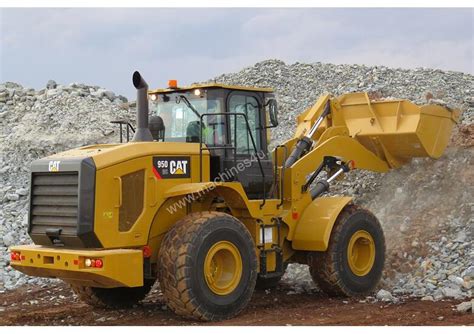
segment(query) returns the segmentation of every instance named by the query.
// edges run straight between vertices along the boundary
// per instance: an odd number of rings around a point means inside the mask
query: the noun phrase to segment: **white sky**
[[[74,82],[99,85],[130,97],[135,94],[131,84],[131,74],[136,69],[140,70],[151,87],[163,87],[169,79],[176,79],[182,84],[208,79],[221,73],[236,71],[265,59],[276,58],[288,63],[301,62],[352,63],[408,68],[429,67],[474,73],[473,55],[474,41],[474,9],[391,9],[359,8],[337,9],[315,8],[283,9],[247,8],[237,9],[182,8],[118,9],[57,9],[0,9],[0,82],[13,81],[28,87],[43,88],[50,78],[65,85]]]

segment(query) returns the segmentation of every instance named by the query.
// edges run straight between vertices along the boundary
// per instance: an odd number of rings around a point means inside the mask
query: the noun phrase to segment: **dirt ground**
[[[277,290],[256,291],[248,307],[237,318],[215,323],[205,323],[189,321],[176,316],[164,306],[159,291],[155,289],[143,303],[130,309],[114,310],[95,309],[77,300],[66,284],[59,283],[52,286],[25,286],[17,290],[0,294],[0,325],[470,325],[474,325],[474,313],[458,313],[453,307],[462,301],[443,301],[435,302],[415,300],[406,300],[396,304],[355,300],[329,298],[322,294],[288,294],[289,290],[281,286]]]

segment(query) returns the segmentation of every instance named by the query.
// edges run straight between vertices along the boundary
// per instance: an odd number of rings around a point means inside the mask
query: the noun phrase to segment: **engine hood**
[[[156,155],[194,155],[199,154],[199,143],[167,142],[130,142],[123,144],[102,144],[86,146],[66,151],[41,159],[42,160],[58,160],[81,159],[89,157],[93,159],[97,170],[111,166],[128,160],[145,156]],[[207,150],[203,150],[202,155],[209,155]]]

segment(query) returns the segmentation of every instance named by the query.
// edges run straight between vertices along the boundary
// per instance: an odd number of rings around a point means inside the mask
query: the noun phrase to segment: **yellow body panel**
[[[182,155],[180,156],[199,155],[199,143],[169,142],[129,142],[122,144],[107,144],[91,145],[66,151],[49,156],[48,159],[55,159],[79,157],[92,157],[94,161],[95,165],[98,170],[104,168],[124,162],[136,158],[156,155],[165,156],[169,155],[173,156]],[[209,154],[205,149],[202,154],[206,160]],[[196,175],[199,176],[199,169],[196,170]]]
[[[207,182],[203,183],[187,183],[174,186],[171,188],[165,191],[164,196],[166,198],[186,195],[187,194],[191,194],[209,191],[215,188],[215,184],[211,182]]]
[[[12,267],[28,275],[44,277],[56,277],[72,283],[102,287],[118,287],[122,286],[131,287],[143,286],[143,254],[141,250],[127,249],[97,250],[83,249],[79,250],[43,247],[43,246],[28,245],[26,246],[14,246],[10,248],[13,251],[18,252],[25,257],[24,260],[11,262]],[[100,258],[103,262],[103,268],[95,268],[85,267],[84,262],[84,258]],[[74,259],[79,262],[76,265]]]
[[[297,250],[314,251],[324,251],[327,249],[332,229],[337,217],[342,209],[353,200],[351,197],[322,197],[320,198],[316,198],[303,212],[300,222],[297,224],[292,243],[293,248]]]
[[[174,143],[167,145],[163,143],[142,143],[132,144],[122,145],[122,149],[115,149],[92,157],[97,167],[95,226],[95,231],[105,248],[114,248],[123,246],[134,247],[146,245],[149,239],[150,226],[159,208],[163,205],[169,196],[166,192],[176,186],[194,184],[199,183],[199,145],[182,143]],[[145,174],[143,211],[130,229],[126,232],[118,232],[118,220],[121,203],[121,194],[125,191],[121,187],[123,176],[143,170]],[[190,177],[175,179],[157,179],[153,173],[153,156],[165,157],[170,155],[177,156],[190,157]],[[204,154],[203,167],[209,170],[209,156]],[[132,158],[121,161],[122,155],[131,154]],[[203,180],[209,179],[209,172],[203,174]],[[141,153],[142,157],[133,158],[139,153],[132,154],[136,152]],[[121,163],[111,163],[117,160]]]

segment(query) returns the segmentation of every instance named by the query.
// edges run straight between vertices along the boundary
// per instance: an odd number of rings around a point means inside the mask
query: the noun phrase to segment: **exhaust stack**
[[[148,126],[149,120],[148,90],[148,85],[138,71],[135,71],[132,78],[133,84],[137,91],[137,128],[132,140],[133,142],[153,141],[153,138]]]

